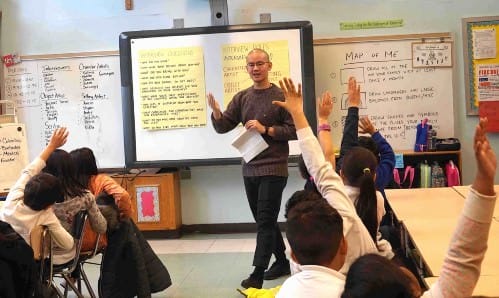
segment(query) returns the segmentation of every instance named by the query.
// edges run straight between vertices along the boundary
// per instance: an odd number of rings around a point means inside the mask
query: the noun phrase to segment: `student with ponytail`
[[[385,213],[384,200],[382,194],[376,190],[375,182],[376,176],[377,159],[371,151],[362,147],[354,147],[349,150],[344,157],[342,166],[340,173],[348,196],[352,201],[358,214],[373,240],[377,245],[380,254],[390,259],[394,256],[391,246],[388,241],[381,239],[381,234],[379,230],[380,223]]]

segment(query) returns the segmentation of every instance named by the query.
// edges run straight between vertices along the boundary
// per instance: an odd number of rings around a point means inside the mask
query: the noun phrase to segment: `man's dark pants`
[[[285,245],[281,233],[277,224],[277,220],[280,209],[283,191],[287,183],[287,177],[273,176],[258,176],[254,177],[243,177],[244,181],[247,198],[254,218],[257,224],[257,239],[253,262],[253,266],[257,266],[267,268],[273,253],[277,259],[282,260],[286,258],[285,253]]]

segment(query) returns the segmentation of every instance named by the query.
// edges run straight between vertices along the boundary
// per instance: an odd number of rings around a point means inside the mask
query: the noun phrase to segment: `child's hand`
[[[48,145],[49,146],[55,149],[60,147],[64,145],[66,143],[69,132],[66,127],[61,127],[56,129],[53,133]]]
[[[474,146],[475,156],[477,164],[477,176],[479,175],[481,179],[485,179],[493,182],[496,170],[497,165],[496,156],[492,148],[486,135],[486,130],[488,122],[488,118],[480,118],[479,124],[476,127],[474,139]]]
[[[359,124],[358,124],[360,133],[366,133],[372,136],[376,131],[376,129],[367,116],[365,116],[359,119]]]
[[[357,83],[355,77],[350,77],[348,83],[348,106],[351,107],[360,107],[361,103],[360,96],[360,85],[357,85]]]
[[[328,121],[329,115],[331,114],[333,107],[333,103],[331,93],[327,91],[323,93],[321,98],[317,98],[318,104],[318,116],[319,120],[323,120]]]
[[[282,90],[286,101],[273,101],[272,103],[281,107],[285,109],[292,115],[297,115],[303,112],[303,100],[302,95],[301,84],[298,84],[297,89],[294,84],[290,78],[284,78],[279,81],[280,87]]]

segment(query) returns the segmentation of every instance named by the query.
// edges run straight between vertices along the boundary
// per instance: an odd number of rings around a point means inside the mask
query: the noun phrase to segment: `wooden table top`
[[[442,268],[444,257],[448,248],[451,237],[464,204],[464,199],[467,195],[469,186],[461,186],[457,187],[435,188],[402,189],[385,190],[386,196],[398,219],[403,221],[408,231],[424,259],[430,268],[434,275],[438,276]],[[499,217],[494,217],[489,235],[488,248],[481,270],[481,276],[474,295],[499,295]],[[496,207],[496,211],[499,216],[499,207]],[[497,185],[495,191],[499,190]]]

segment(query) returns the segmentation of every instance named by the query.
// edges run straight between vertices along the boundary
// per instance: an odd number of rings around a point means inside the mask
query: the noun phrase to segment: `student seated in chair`
[[[113,197],[120,212],[120,219],[131,218],[133,212],[132,209],[132,205],[129,193],[124,188],[108,175],[98,172],[97,162],[94,154],[91,148],[83,147],[71,151],[70,154],[75,166],[75,174],[77,179],[82,185],[90,190],[94,196],[96,196],[103,192]]]
[[[283,81],[279,81],[285,97],[285,102],[279,101],[275,101],[272,103],[285,108],[291,115],[297,129],[298,141],[308,171],[313,178],[319,192],[324,199],[341,215],[343,222],[343,234],[349,245],[344,265],[340,270],[341,273],[346,274],[351,263],[359,256],[369,253],[378,253],[378,249],[373,239],[357,214],[354,204],[347,194],[345,186],[341,178],[324,155],[318,140],[314,135],[303,112],[303,100],[301,96],[301,85],[297,91],[291,80],[286,79]],[[301,268],[293,266],[295,272]]]
[[[65,128],[58,128],[54,132],[47,146],[22,172],[20,177],[11,189],[0,212],[0,219],[10,224],[14,230],[22,236],[27,243],[31,245],[30,240],[30,234],[34,227],[38,225],[44,225],[48,227],[55,245],[64,250],[69,250],[73,247],[74,241],[70,233],[66,231],[54,213],[52,206],[58,201],[63,200],[63,189],[59,180],[52,175],[45,173],[40,173],[46,164],[46,161],[52,152],[66,143],[68,133]]]
[[[487,118],[482,118],[476,128],[473,147],[475,152],[477,171],[474,181],[471,186],[444,260],[442,269],[436,282],[420,297],[470,297],[477,283],[480,273],[480,267],[485,255],[497,195],[494,190],[494,179],[497,165],[496,156],[490,145],[486,134]],[[348,273],[344,292],[341,297],[345,298],[368,297],[418,297],[412,290],[410,281],[406,278],[386,279],[384,272],[378,267],[387,262],[375,256],[367,255],[356,260]],[[402,272],[396,267],[390,267],[384,264],[391,275],[403,276]],[[379,272],[376,274],[369,274],[373,269]]]
[[[97,206],[94,195],[84,186],[80,184],[76,177],[72,159],[69,153],[61,149],[57,149],[52,152],[47,160],[46,165],[43,171],[53,175],[59,179],[63,187],[63,198],[54,204],[53,208],[55,214],[60,221],[63,227],[70,233],[75,231],[74,222],[75,215],[79,212],[83,210],[87,211],[89,221],[92,229],[97,233],[102,234],[106,232],[107,227],[107,223]],[[76,247],[74,247],[69,251],[60,249],[56,247],[53,253],[53,263],[57,265],[64,264],[71,261],[75,257]]]
[[[344,265],[347,254],[348,244],[343,235],[343,221],[341,215],[325,200],[316,191],[299,191],[292,197],[293,203],[288,205],[287,216],[287,226],[286,235],[291,248],[291,256],[294,262],[300,264],[300,272],[293,275],[284,282],[276,297],[339,297],[343,290],[345,276],[338,271]]]
[[[476,128],[474,143],[475,156],[477,163],[477,173],[449,247],[440,276],[437,281],[422,297],[469,297],[472,293],[480,273],[480,267],[485,253],[496,200],[496,194],[494,190],[494,179],[497,165],[496,156],[485,134],[487,123],[487,119],[481,119]],[[318,142],[313,135],[303,112],[303,102],[300,85],[296,88],[290,79],[284,79],[281,85],[286,98],[285,102],[274,102],[283,106],[292,114],[295,123],[301,151],[308,169],[313,176],[320,192],[332,206],[334,201],[343,196],[339,195],[334,198],[328,198],[329,192],[335,192],[341,194],[341,183],[333,183],[335,176],[330,174],[331,168],[320,154],[313,154],[320,150]],[[345,289],[342,297],[415,297],[409,279],[403,285],[409,290],[399,295],[383,295],[380,291],[387,289],[391,284],[382,284],[382,269],[378,267],[380,274],[370,276],[371,282],[362,280],[363,274],[354,275],[352,272],[347,278]],[[310,285],[310,278],[292,278],[289,284],[284,283],[277,297],[339,297],[340,292],[335,290],[326,295],[315,285]],[[333,278],[320,279],[321,283],[333,282],[340,285],[340,275]],[[334,261],[339,256],[335,256],[330,259],[329,268],[336,268],[341,259]],[[342,213],[343,227],[351,224]],[[288,236],[288,240],[292,249],[295,244],[293,238]],[[313,295],[301,296],[298,291],[307,291]],[[366,290],[355,295],[354,288]],[[320,275],[324,277],[332,276],[331,271]],[[287,233],[293,233],[293,225],[290,225]],[[328,260],[324,258],[322,266],[327,265]],[[341,213],[339,208],[344,206],[337,204],[338,213]],[[296,229],[299,231],[304,228],[296,225]],[[352,244],[349,240],[347,254]],[[290,210],[290,214],[295,209],[298,204]],[[348,241],[348,235],[343,232]],[[349,265],[355,268],[355,263]],[[337,238],[335,244],[340,242]],[[356,259],[362,255],[357,254]],[[354,241],[357,237],[351,237]],[[360,259],[370,258],[367,256]]]

